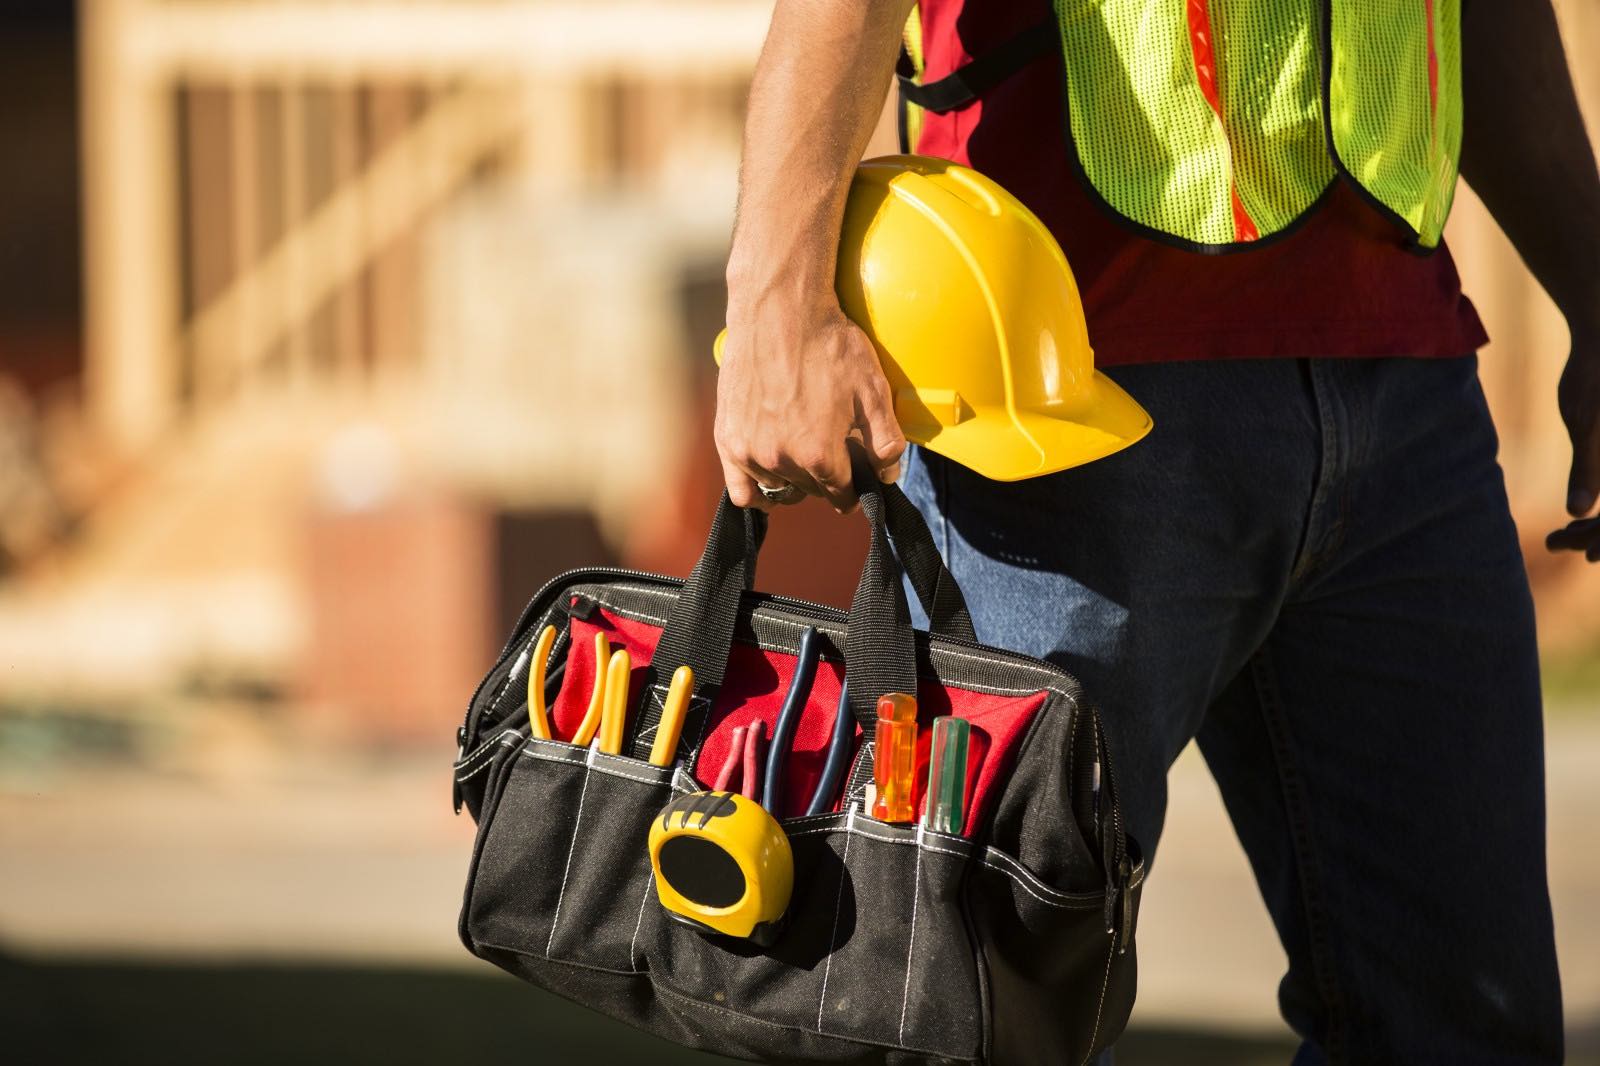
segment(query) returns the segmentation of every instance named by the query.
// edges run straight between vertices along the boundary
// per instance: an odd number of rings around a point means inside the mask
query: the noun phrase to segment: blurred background
[[[771,0],[13,0],[0,6],[0,753],[0,1024],[12,1062],[431,1062],[524,1055],[701,1061],[520,986],[464,953],[453,930],[473,826],[448,805],[447,765],[467,699],[527,598],[555,572],[593,562],[686,573],[721,485],[710,439],[713,366],[745,93]],[[1574,1062],[1600,1060],[1600,569],[1544,552],[1543,535],[1561,523],[1569,449],[1553,401],[1568,342],[1562,322],[1465,188],[1448,237],[1494,340],[1481,361],[1539,613],[1547,685],[1551,867]],[[1122,1063],[1283,1062],[1291,1045],[1273,1004],[1282,958],[1212,785],[1192,750],[1175,769],[1169,827],[1141,926],[1141,995]],[[774,525],[762,586],[844,603],[862,557],[860,529],[808,504]],[[1600,118],[1600,9],[1581,0],[1558,3],[1587,115]],[[884,124],[874,150],[893,151],[892,124]]]

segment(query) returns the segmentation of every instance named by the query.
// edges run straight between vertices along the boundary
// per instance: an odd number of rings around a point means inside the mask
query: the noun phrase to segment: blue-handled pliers
[[[782,777],[787,754],[792,747],[795,732],[813,684],[820,651],[818,630],[808,626],[801,635],[795,670],[774,726],[765,769],[761,803],[775,817],[781,817]]]
[[[833,796],[839,786],[852,752],[855,722],[849,708],[848,681],[841,686],[832,735],[827,750],[822,772],[806,812],[807,816],[824,813],[832,806]]]

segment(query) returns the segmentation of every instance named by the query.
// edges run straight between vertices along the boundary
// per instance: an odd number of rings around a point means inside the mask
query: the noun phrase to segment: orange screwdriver
[[[886,822],[909,823],[915,819],[914,790],[915,755],[917,731],[917,702],[914,696],[904,693],[890,693],[880,698],[877,705],[878,720],[876,724],[874,765],[875,793],[872,816]]]

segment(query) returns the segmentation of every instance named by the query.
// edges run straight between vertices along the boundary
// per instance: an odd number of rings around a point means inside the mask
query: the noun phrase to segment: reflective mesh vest
[[[1052,18],[935,83],[921,84],[920,12],[914,11],[906,35],[907,67],[901,71],[903,132],[913,145],[923,108],[941,113],[963,107],[1044,51],[1059,50],[1067,137],[1084,179],[1093,193],[1134,228],[1158,239],[1200,250],[1229,250],[1283,232],[1308,213],[1335,179],[1343,175],[1424,249],[1437,246],[1453,199],[1461,134],[1459,0],[1054,0]]]

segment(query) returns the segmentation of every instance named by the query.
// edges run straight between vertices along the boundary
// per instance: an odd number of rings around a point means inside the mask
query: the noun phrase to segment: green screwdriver
[[[965,800],[970,724],[967,720],[953,716],[940,716],[934,720],[933,727],[925,819],[926,829],[953,835],[962,835],[965,819]]]

